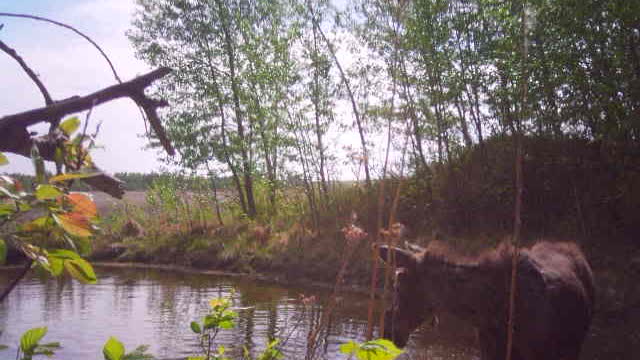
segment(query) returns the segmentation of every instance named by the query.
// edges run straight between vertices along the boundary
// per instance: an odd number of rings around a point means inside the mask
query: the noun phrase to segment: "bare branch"
[[[115,78],[119,83],[123,83],[122,82],[109,58],[99,45],[95,42],[88,36],[71,26],[63,23],[46,18],[27,14],[21,14],[0,12],[0,16],[12,17],[25,18],[51,23],[58,26],[66,28],[74,32],[84,38],[88,41],[98,50],[108,63]]]
[[[24,128],[49,119],[87,110],[94,106],[122,97],[129,97],[142,107],[159,139],[165,149],[169,155],[174,155],[175,151],[169,141],[156,113],[156,108],[168,105],[166,101],[151,99],[144,94],[144,89],[149,86],[152,82],[165,76],[171,72],[170,68],[163,67],[124,83],[114,85],[82,97],[76,96],[70,98],[45,107],[7,116],[0,118],[0,143],[4,144],[12,141],[9,137],[9,128]]]
[[[54,103],[48,91],[35,73],[17,53],[15,50],[10,47],[0,40],[0,49],[6,53],[18,62],[23,69],[36,85],[38,87],[44,98],[46,105],[50,105]]]

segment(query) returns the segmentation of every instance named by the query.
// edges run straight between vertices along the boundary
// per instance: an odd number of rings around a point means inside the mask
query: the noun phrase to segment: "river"
[[[111,335],[121,340],[129,351],[142,344],[150,345],[149,351],[159,359],[178,359],[198,353],[198,341],[189,328],[190,321],[201,319],[208,308],[208,301],[213,298],[230,297],[239,314],[236,328],[219,332],[216,343],[226,346],[232,356],[239,356],[244,345],[255,354],[263,348],[269,338],[288,338],[283,347],[286,359],[304,359],[309,331],[318,321],[323,310],[322,306],[329,293],[328,289],[309,287],[286,287],[239,277],[139,268],[103,267],[99,266],[95,268],[100,281],[95,285],[84,285],[68,278],[41,278],[33,274],[24,279],[0,306],[0,344],[9,345],[9,349],[0,352],[0,358],[14,358],[20,334],[30,328],[44,326],[50,328],[44,342],[59,341],[63,347],[56,352],[56,359],[102,359],[102,346]],[[474,332],[450,318],[436,328],[426,323],[412,337],[406,349],[410,359],[476,359],[477,355]],[[363,341],[366,328],[367,297],[359,294],[344,294],[338,299],[339,305],[328,327],[329,332],[321,337],[320,359],[347,359],[339,351],[339,345],[349,340]],[[18,270],[1,270],[0,275],[0,286],[5,286]],[[609,359],[606,354],[599,356],[592,345],[587,347],[591,354],[582,358]],[[316,304],[302,304],[300,295],[317,297]]]

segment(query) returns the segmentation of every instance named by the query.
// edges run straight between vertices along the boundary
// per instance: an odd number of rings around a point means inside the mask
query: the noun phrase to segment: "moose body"
[[[507,326],[513,247],[505,244],[472,258],[457,255],[440,243],[431,243],[423,252],[415,253],[400,249],[393,249],[394,261],[390,258],[391,250],[383,246],[379,249],[382,260],[395,263],[397,269],[394,287],[394,299],[392,307],[385,312],[385,336],[400,346],[405,345],[411,333],[433,312],[447,312],[470,322],[477,330],[482,360],[504,360],[506,355]],[[529,249],[522,249],[518,252],[512,360],[578,360],[581,346],[590,326],[594,303],[593,275],[584,255],[574,243],[539,242]]]

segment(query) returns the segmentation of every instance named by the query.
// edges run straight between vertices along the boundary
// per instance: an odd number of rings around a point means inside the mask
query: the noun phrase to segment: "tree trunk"
[[[225,50],[229,64],[229,72],[231,79],[232,96],[234,104],[236,118],[237,130],[240,141],[240,149],[242,161],[242,168],[244,184],[244,188],[247,202],[247,215],[254,219],[257,213],[254,196],[252,172],[249,155],[247,150],[250,146],[249,140],[245,135],[245,130],[243,122],[243,115],[240,104],[240,91],[236,71],[236,57],[233,43],[230,32],[228,14],[220,1],[217,1],[218,6],[222,20],[222,30],[224,34]]]
[[[319,55],[317,40],[317,31],[315,25],[313,28],[314,52],[314,82],[313,101],[315,117],[315,128],[319,158],[319,169],[322,193],[325,201],[327,200],[328,192],[327,184],[325,174],[325,158],[323,142],[323,135],[320,120],[320,99],[319,68],[318,53]]]
[[[367,192],[371,195],[372,186],[371,181],[369,161],[369,156],[366,143],[362,121],[355,98],[348,79],[336,55],[332,44],[326,36],[317,22],[310,3],[309,4],[309,10],[313,24],[324,41],[339,71],[342,81],[344,84],[351,103],[360,139],[364,161],[365,177]]]

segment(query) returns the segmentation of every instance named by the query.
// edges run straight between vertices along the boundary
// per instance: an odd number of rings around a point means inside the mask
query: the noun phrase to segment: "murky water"
[[[198,353],[198,341],[188,326],[191,321],[200,319],[208,308],[208,300],[219,297],[231,297],[240,315],[235,329],[220,332],[216,341],[240,355],[243,345],[255,353],[263,348],[269,338],[288,338],[284,350],[287,359],[304,359],[309,331],[319,320],[328,291],[324,289],[280,286],[240,278],[135,268],[118,268],[96,267],[100,282],[96,285],[84,285],[69,279],[43,279],[33,276],[24,279],[0,307],[0,344],[10,345],[10,349],[0,352],[0,358],[13,358],[20,334],[31,327],[48,326],[46,341],[60,341],[64,347],[57,352],[56,359],[102,359],[101,347],[109,336],[115,336],[125,343],[128,351],[141,344],[150,344],[150,352],[160,359],[177,359]],[[434,329],[429,325],[423,326],[412,338],[407,348],[409,357],[416,359],[477,359],[475,337],[467,326],[447,320],[445,325]],[[366,328],[367,298],[362,295],[347,294],[343,296],[329,325],[329,331],[321,337],[320,351],[324,359],[345,359],[338,351],[339,344],[351,340],[363,341]],[[0,286],[4,287],[16,271],[1,270],[0,275]],[[303,305],[299,299],[300,294],[319,298],[315,305]],[[582,358],[607,358],[589,355]]]
[[[60,341],[64,347],[57,352],[58,359],[100,359],[102,346],[109,336],[115,336],[125,343],[127,350],[141,344],[150,344],[150,352],[160,359],[183,358],[198,352],[198,341],[188,326],[191,321],[200,319],[208,309],[208,300],[219,297],[231,297],[235,306],[239,308],[239,319],[235,329],[220,332],[217,338],[218,343],[239,353],[243,345],[254,351],[262,349],[269,338],[289,338],[283,349],[287,359],[304,358],[309,330],[319,321],[323,303],[329,292],[325,289],[293,287],[288,288],[239,278],[175,272],[163,270],[96,267],[99,280],[98,285],[84,285],[68,278],[58,279],[43,279],[33,276],[24,279],[0,307],[0,327],[3,331],[0,342],[12,347],[0,353],[0,358],[12,358],[21,333],[31,327],[48,326],[47,341]],[[341,298],[327,334],[322,335],[320,353],[327,359],[345,358],[338,351],[339,344],[352,340],[363,341],[366,328],[367,297],[360,295],[346,294]],[[462,344],[446,345],[440,341],[425,351],[435,359],[468,359],[474,352]],[[4,286],[14,276],[15,271],[0,271],[0,286]],[[315,305],[303,305],[299,299],[300,294],[319,298]]]

